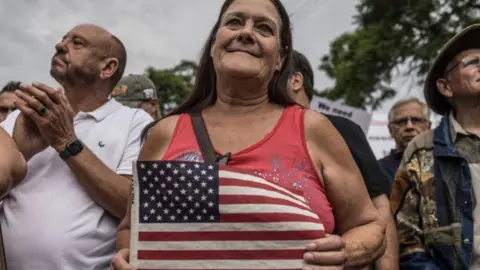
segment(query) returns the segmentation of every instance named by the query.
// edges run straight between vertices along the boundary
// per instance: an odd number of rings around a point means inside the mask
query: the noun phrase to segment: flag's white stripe
[[[141,260],[137,261],[134,266],[137,268],[156,269],[189,269],[193,270],[200,269],[270,269],[268,270],[277,269],[302,269],[304,265],[303,259],[293,260],[281,260],[275,259],[277,260],[169,260],[157,261]]]
[[[281,193],[264,189],[254,187],[236,186],[220,186],[219,194],[222,195],[240,195],[238,196],[246,195],[261,196],[273,198],[286,200],[306,208],[309,209],[311,208],[309,206],[299,201]]]
[[[298,250],[305,249],[307,245],[312,241],[310,240],[291,240],[289,241],[193,241],[171,241],[167,242],[163,241],[146,242],[148,241],[139,242],[137,248],[140,250],[156,250],[160,251],[177,250],[254,250]]]
[[[272,222],[268,223],[173,223],[151,224],[138,224],[138,231],[153,232],[158,232],[160,229],[164,232],[180,232],[203,231],[208,231],[212,232],[217,231],[289,231],[294,230],[298,231],[305,230],[324,230],[324,226],[322,224],[310,222]]]
[[[219,172],[219,177],[222,178],[232,178],[241,180],[254,182],[263,184],[274,188],[282,191],[288,194],[293,197],[294,197],[303,202],[306,202],[305,198],[302,196],[295,194],[284,188],[278,185],[272,183],[260,177],[253,176],[248,174],[243,174],[229,171],[221,170]]]
[[[318,216],[312,212],[295,207],[280,205],[255,204],[230,204],[226,205],[222,203],[219,207],[221,214],[238,214],[242,213],[249,214],[273,213],[277,214],[281,213],[288,214],[294,214],[307,216],[313,218],[318,218]]]

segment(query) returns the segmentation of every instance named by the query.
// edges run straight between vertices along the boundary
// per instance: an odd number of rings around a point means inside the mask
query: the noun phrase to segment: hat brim
[[[140,105],[145,101],[133,100],[125,100],[117,99],[118,102],[125,106],[132,108],[140,108]]]
[[[438,89],[436,84],[437,80],[444,77],[444,72],[447,66],[456,55],[465,50],[475,48],[480,48],[480,24],[474,24],[463,29],[463,30],[448,41],[439,53],[431,67],[431,68],[427,75],[424,88],[424,93],[426,101],[429,107],[435,112],[442,115],[450,111],[452,106],[447,101],[444,96],[442,96]]]

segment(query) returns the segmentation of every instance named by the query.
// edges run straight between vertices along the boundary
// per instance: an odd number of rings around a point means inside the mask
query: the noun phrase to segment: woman
[[[361,266],[366,265],[381,254],[385,227],[379,222],[376,211],[368,196],[359,172],[344,142],[329,121],[321,114],[300,108],[288,96],[286,88],[288,76],[287,68],[292,47],[289,17],[280,1],[236,0],[227,0],[222,7],[219,17],[209,36],[201,58],[194,88],[190,97],[170,115],[151,127],[140,155],[140,160],[202,160],[188,113],[200,109],[215,150],[219,153],[233,152],[228,165],[249,170],[271,181],[303,192],[309,203],[324,224],[327,234],[338,234],[314,241],[306,247],[304,258],[308,269],[320,269],[324,267]],[[118,253],[112,262],[113,269],[131,269],[127,262],[130,234],[130,215],[127,215],[120,226],[118,233]]]

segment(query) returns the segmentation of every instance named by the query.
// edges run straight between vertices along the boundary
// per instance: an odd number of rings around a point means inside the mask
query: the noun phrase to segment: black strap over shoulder
[[[3,235],[0,226],[0,270],[7,270],[6,259],[5,255],[5,251],[3,239]]]
[[[195,111],[190,113],[192,123],[196,138],[200,148],[205,163],[210,164],[216,164],[214,163],[222,164],[226,164],[230,157],[230,153],[228,153],[224,156],[218,158],[215,152],[211,141],[207,131],[205,125],[203,118],[200,111]]]

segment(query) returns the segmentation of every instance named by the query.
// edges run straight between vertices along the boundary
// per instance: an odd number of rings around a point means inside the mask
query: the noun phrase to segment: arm
[[[125,215],[118,227],[117,230],[116,239],[117,237],[116,245],[117,251],[122,250],[120,249],[130,248],[130,240],[131,212],[132,196],[130,195],[128,198],[128,202]],[[129,195],[132,191],[132,185],[130,185],[130,190]]]
[[[0,199],[2,199],[10,190],[12,186],[16,183],[20,182],[26,175],[27,169],[26,161],[13,140],[6,131],[2,128],[0,128],[0,153],[2,153],[0,156]]]
[[[308,110],[305,114],[305,132],[308,150],[319,174],[323,176],[326,192],[335,214],[336,230],[345,240],[347,256],[346,266],[365,266],[378,257],[384,252],[383,242],[385,237],[385,225],[380,219],[378,213],[369,197],[360,173],[345,143],[340,135],[328,120],[321,114]]]
[[[365,135],[358,125],[345,118],[326,115],[344,139],[362,175],[369,194],[379,214],[380,219],[387,225],[385,244],[386,248],[385,253],[376,263],[377,268],[381,270],[388,269],[398,269],[398,243],[396,235],[396,229],[388,198],[385,194],[390,194],[391,190],[390,182],[384,176]]]
[[[170,116],[170,117],[163,119],[155,125],[152,129],[145,142],[145,143],[141,149],[138,160],[160,160],[163,156],[169,145],[173,134],[178,117],[176,116]],[[128,203],[126,213],[117,230],[117,250],[125,249],[130,247],[130,230],[132,195],[131,184],[130,186],[130,191],[128,194]]]
[[[125,215],[126,206],[129,196],[129,189],[131,181],[132,163],[138,156],[140,149],[140,137],[142,129],[152,120],[146,113],[141,112],[137,112],[132,119],[126,146],[119,167],[114,172],[109,168],[90,150],[85,146],[83,150],[77,155],[69,158],[66,162],[69,167],[80,183],[92,199],[114,216],[121,220]],[[57,152],[63,150],[65,146],[56,147]]]
[[[118,175],[108,167],[99,159],[85,146],[83,150],[78,155],[69,158],[66,162],[69,167],[79,182],[84,188],[91,198],[102,207],[114,216],[120,219],[125,216],[125,206],[128,200],[128,193],[130,182],[130,176],[125,175],[125,176]]]
[[[23,113],[18,110],[11,113],[1,124],[1,125],[5,130],[12,138],[19,150],[22,154],[24,159],[28,162],[33,156],[40,152],[44,150],[48,145],[45,141],[41,136],[34,122],[30,119]],[[17,107],[22,107],[20,99],[16,103]],[[14,186],[20,183],[22,179],[18,179],[19,181],[14,181]]]
[[[373,202],[379,213],[380,217],[386,225],[386,249],[384,254],[381,258],[377,260],[376,265],[378,270],[397,270],[399,265],[398,250],[398,243],[395,224],[388,199],[386,195],[383,194],[374,198],[373,197]]]

